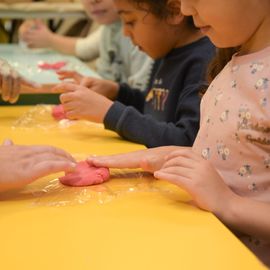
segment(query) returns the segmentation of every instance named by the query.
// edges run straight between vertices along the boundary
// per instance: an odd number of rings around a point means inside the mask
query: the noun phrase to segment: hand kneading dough
[[[52,116],[57,120],[67,119],[64,109],[63,105],[61,104],[59,105],[57,105],[53,107],[52,112]]]
[[[65,185],[74,186],[87,186],[91,185],[100,184],[108,180],[110,176],[109,169],[104,167],[98,167],[100,168],[90,165],[86,161],[82,161],[77,164],[75,171],[71,172],[65,174],[65,176],[59,178],[60,182]]]

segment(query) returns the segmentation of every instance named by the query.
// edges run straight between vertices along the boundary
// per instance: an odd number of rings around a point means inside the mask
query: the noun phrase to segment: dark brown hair
[[[130,2],[135,5],[139,9],[146,11],[147,13],[151,13],[157,17],[161,19],[165,19],[175,14],[175,6],[172,4],[168,4],[169,0],[127,0]],[[194,24],[192,16],[187,16],[185,19],[187,25],[193,28],[196,28]],[[148,7],[147,9],[142,5],[147,5]]]
[[[207,84],[202,87],[199,92],[200,97],[202,97],[206,92],[209,86],[214,79],[222,70],[231,59],[234,54],[239,51],[239,47],[234,47],[232,48],[227,48],[217,49],[214,57],[210,63],[209,63],[206,74],[206,78]]]
[[[139,9],[144,10],[148,12],[153,14],[158,17],[162,19],[164,19],[174,14],[174,12],[172,8],[168,5],[168,0],[127,0],[133,4],[135,4]],[[148,7],[147,11],[143,6],[145,3]]]
[[[239,47],[233,47],[231,48],[225,48],[217,49],[216,55],[210,63],[208,67],[207,74],[207,79],[210,84],[213,80],[221,71],[231,59],[234,54],[239,51]]]

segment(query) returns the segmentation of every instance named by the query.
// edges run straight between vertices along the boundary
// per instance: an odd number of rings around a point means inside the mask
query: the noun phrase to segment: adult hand
[[[72,156],[67,153],[63,150],[50,146],[34,145],[36,146],[26,146],[7,144],[0,146],[0,168],[1,172],[0,177],[0,191],[4,191],[10,189],[19,188],[41,177],[45,176],[49,174],[58,172],[63,171],[69,171],[74,169],[76,163]]]
[[[22,87],[24,86],[32,88],[36,88],[40,87],[39,85],[29,81],[18,74],[11,66],[8,62],[2,59],[0,59],[0,88],[2,99],[7,102],[14,103],[18,100],[20,93]]]

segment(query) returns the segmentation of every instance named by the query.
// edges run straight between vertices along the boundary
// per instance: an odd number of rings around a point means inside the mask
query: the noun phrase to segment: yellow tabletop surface
[[[168,183],[156,180],[151,176],[139,171],[125,170],[111,170],[111,180],[101,185],[91,187],[77,188],[66,187],[59,184],[56,175],[45,177],[22,189],[0,195],[0,268],[4,270],[26,269],[31,270],[63,269],[68,270],[127,270],[152,269],[156,270],[179,269],[217,269],[221,270],[244,269],[265,269],[250,251],[212,214],[201,210],[193,206],[188,195],[180,189]],[[91,154],[110,154],[142,149],[143,146],[125,141],[113,132],[104,130],[103,126],[83,121],[74,122],[68,121],[55,122],[50,115],[50,107],[40,105],[33,107],[20,106],[0,107],[0,140],[9,137],[19,144],[51,144],[68,150],[78,159],[83,159]]]

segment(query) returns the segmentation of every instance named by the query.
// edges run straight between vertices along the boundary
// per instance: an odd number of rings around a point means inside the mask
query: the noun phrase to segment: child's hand
[[[51,146],[24,146],[12,145],[12,143],[4,143],[0,148],[0,168],[1,172],[0,177],[0,191],[4,191],[9,189],[18,188],[23,186],[41,177],[45,176],[49,174],[54,173],[61,171],[70,171],[74,169],[76,164],[75,160],[69,154],[62,150]]]
[[[227,207],[224,205],[229,202],[235,195],[232,191],[223,181],[221,177],[208,161],[199,156],[192,151],[192,149],[184,148],[170,154],[167,158],[167,162],[163,166],[161,170],[155,172],[154,175],[157,178],[166,180],[179,186],[189,192],[199,207],[217,214]]]
[[[141,168],[146,171],[153,172],[160,169],[165,162],[165,158],[168,154],[174,150],[182,148],[175,146],[163,146],[165,147],[160,147],[148,149],[127,153],[108,156],[92,156],[87,159],[92,164],[99,167],[122,168]]]
[[[57,73],[59,80],[64,80],[68,79],[71,80],[72,83],[76,83],[87,87],[87,85],[80,83],[82,82],[84,78],[88,78],[83,76],[79,73],[75,71],[63,70],[59,70],[61,71],[57,71]]]
[[[26,43],[29,48],[47,48],[51,47],[51,40],[54,34],[48,28],[44,23],[38,20],[35,20],[32,24],[27,27],[25,27],[24,31],[21,31],[20,38]]]
[[[69,119],[83,119],[95,122],[102,123],[106,114],[111,106],[112,106],[113,102],[103,96],[96,93],[92,91],[85,87],[76,84],[68,83],[61,83],[54,88],[53,91],[58,92],[66,92],[60,95],[60,99],[62,104],[63,104],[66,115]]]
[[[59,71],[56,73],[60,76],[59,77],[60,80],[71,79],[78,84],[79,84],[86,87],[95,92],[108,98],[112,100],[115,100],[118,94],[119,88],[119,84],[113,81],[83,76],[77,72],[73,71]]]
[[[14,103],[18,100],[21,88],[24,86],[31,88],[36,88],[40,87],[39,85],[29,81],[22,77],[4,60],[0,59],[0,90],[2,97],[3,100],[7,102]]]

